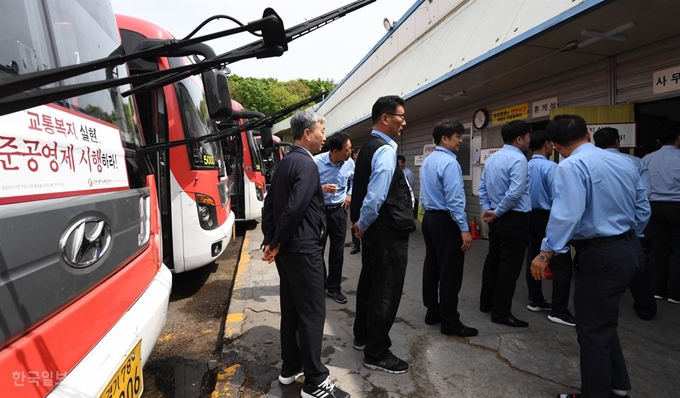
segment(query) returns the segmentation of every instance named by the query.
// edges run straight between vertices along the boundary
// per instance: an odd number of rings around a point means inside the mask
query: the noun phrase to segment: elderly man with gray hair
[[[265,248],[263,260],[275,263],[280,277],[281,327],[280,325],[282,368],[279,378],[280,384],[291,385],[303,372],[306,378],[300,395],[304,398],[349,398],[349,394],[334,386],[327,369],[321,361],[322,338],[326,312],[325,303],[323,245],[326,235],[326,218],[323,193],[318,170],[312,155],[320,152],[325,140],[325,119],[308,108],[296,113],[290,121],[295,144],[277,167],[273,175],[271,187],[265,199],[262,218],[263,244]]]

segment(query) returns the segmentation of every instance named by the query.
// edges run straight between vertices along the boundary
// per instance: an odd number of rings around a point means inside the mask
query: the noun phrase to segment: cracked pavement
[[[348,304],[339,304],[328,298],[322,357],[336,384],[356,397],[554,397],[557,393],[577,392],[580,384],[578,346],[574,328],[548,322],[546,312],[534,313],[526,310],[526,287],[523,271],[518,281],[513,306],[513,315],[530,323],[528,328],[518,329],[491,323],[490,316],[477,310],[482,268],[487,249],[487,241],[475,241],[466,256],[463,287],[459,296],[459,310],[463,323],[479,329],[480,334],[472,339],[441,335],[438,326],[429,326],[424,323],[425,310],[421,297],[421,272],[425,250],[420,228],[410,236],[408,268],[404,290],[397,318],[390,334],[393,352],[410,363],[411,371],[402,375],[393,375],[367,369],[362,365],[363,354],[352,347],[352,328],[355,310],[356,286],[361,265],[360,254],[350,255],[346,246],[342,288],[348,299]],[[260,260],[262,235],[259,226],[246,234],[225,328],[225,341],[217,386],[212,397],[300,397],[302,378],[290,386],[281,386],[277,379],[280,369],[278,274],[275,267]],[[680,306],[660,301],[658,315],[651,322],[638,319],[632,309],[632,298],[627,293],[621,303],[619,332],[633,386],[630,397],[672,397],[680,388],[680,341],[676,338],[680,325]],[[544,284],[544,294],[550,298],[551,282]]]

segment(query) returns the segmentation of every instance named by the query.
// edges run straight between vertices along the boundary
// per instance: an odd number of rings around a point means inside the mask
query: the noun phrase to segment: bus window
[[[40,0],[21,1],[9,0],[0,0],[0,6],[3,10],[0,14],[0,24],[3,28],[3,34],[0,38],[0,67],[5,73],[22,74],[53,68],[55,63],[52,51],[48,43],[47,28]]]
[[[51,27],[58,49],[58,66],[66,66],[107,57],[122,50],[117,26],[103,16],[112,14],[110,3],[88,2],[80,0],[47,1]],[[141,146],[139,130],[134,117],[134,104],[131,96],[124,100],[119,92],[129,89],[129,86],[121,86],[120,90],[116,88],[94,92],[66,100],[67,106],[78,111],[113,124],[120,128],[122,140],[126,148],[131,149]],[[78,84],[128,76],[126,66],[122,65],[92,72],[72,78],[64,84]],[[97,131],[77,131],[78,136],[84,140],[98,142]],[[103,13],[101,7],[109,8]]]

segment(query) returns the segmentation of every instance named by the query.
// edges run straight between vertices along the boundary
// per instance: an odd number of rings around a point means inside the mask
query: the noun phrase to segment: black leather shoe
[[[478,330],[474,328],[468,327],[461,323],[458,327],[453,327],[442,325],[441,329],[441,333],[448,336],[470,337],[478,335]]]
[[[425,318],[425,323],[428,325],[434,325],[442,322],[442,318],[438,312],[433,314],[428,311]]]
[[[355,246],[351,249],[350,254],[355,254],[359,252],[361,251],[359,250],[361,250],[359,246]]]
[[[494,323],[501,324],[513,327],[527,327],[529,326],[527,322],[520,320],[516,318],[512,315],[503,316],[494,314],[492,314],[491,321]]]

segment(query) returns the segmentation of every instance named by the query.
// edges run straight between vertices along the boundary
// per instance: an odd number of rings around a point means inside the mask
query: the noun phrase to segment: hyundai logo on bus
[[[82,219],[73,224],[62,236],[60,242],[60,246],[62,250],[62,257],[67,264],[75,268],[83,268],[92,265],[102,258],[106,254],[111,242],[111,228],[105,220],[95,217],[90,216]]]

